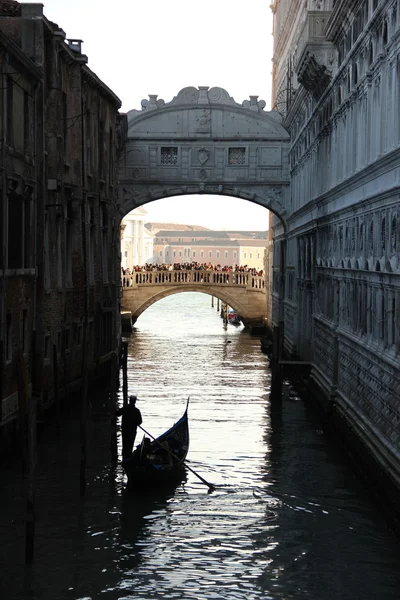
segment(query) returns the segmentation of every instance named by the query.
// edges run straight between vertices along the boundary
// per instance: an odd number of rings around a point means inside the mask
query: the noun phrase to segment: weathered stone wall
[[[285,347],[305,360],[312,359],[311,378],[314,388],[327,407],[335,408],[369,449],[374,457],[400,486],[400,441],[397,431],[400,418],[399,394],[400,362],[400,331],[399,210],[400,119],[398,108],[400,97],[400,18],[397,2],[390,1],[377,3],[367,2],[336,3],[333,7],[327,3],[313,3],[304,9],[304,27],[277,37],[275,59],[280,65],[283,54],[291,70],[286,80],[292,86],[291,99],[286,108],[284,124],[291,133],[291,190],[292,212],[288,220],[287,247],[297,248],[295,262],[288,256],[287,266],[294,267],[294,286],[288,283],[289,271],[286,271],[286,298]],[[275,225],[275,244],[286,237],[278,221]],[[287,3],[287,20],[281,15],[281,23],[289,24],[294,1]],[[312,26],[316,17],[324,27],[317,32]],[[278,320],[278,299],[274,311],[274,320]],[[274,269],[279,272],[279,255]]]

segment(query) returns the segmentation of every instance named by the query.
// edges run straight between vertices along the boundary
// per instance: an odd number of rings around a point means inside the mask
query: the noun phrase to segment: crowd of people
[[[202,271],[227,272],[236,272],[249,273],[254,276],[263,276],[265,271],[256,269],[247,265],[241,266],[236,264],[232,266],[222,265],[215,265],[210,262],[208,263],[200,263],[193,261],[194,262],[177,263],[169,264],[165,263],[161,264],[146,264],[142,266],[135,265],[132,269],[128,268],[125,269],[121,266],[121,276],[128,276],[138,272],[167,271],[191,270]]]

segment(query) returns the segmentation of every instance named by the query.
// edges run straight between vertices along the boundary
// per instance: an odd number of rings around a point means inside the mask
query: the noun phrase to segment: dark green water
[[[100,402],[93,398],[89,434],[88,485],[86,498],[79,498],[79,422],[71,415],[64,423],[59,437],[50,429],[40,445],[36,504],[37,526],[35,565],[27,571],[23,563],[24,509],[22,480],[11,467],[3,469],[0,502],[0,597],[5,600],[150,599],[398,600],[400,596],[400,545],[361,483],[349,468],[347,459],[325,438],[318,416],[295,396],[284,402],[281,414],[270,413],[269,396],[270,377],[266,358],[260,351],[259,340],[232,326],[225,328],[208,295],[180,294],[155,304],[140,317],[129,348],[129,391],[138,394],[145,428],[157,436],[181,416],[188,396],[191,437],[189,456],[190,466],[218,488],[213,494],[190,472],[186,484],[159,494],[126,494],[122,469],[110,465],[108,423]]]

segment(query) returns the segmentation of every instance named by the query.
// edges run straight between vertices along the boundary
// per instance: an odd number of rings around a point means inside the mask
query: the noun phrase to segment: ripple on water
[[[155,304],[140,317],[129,344],[129,390],[138,394],[145,428],[156,436],[181,417],[188,395],[191,439],[189,457],[191,468],[217,487],[213,494],[189,471],[185,483],[163,492],[137,494],[125,491],[122,467],[110,465],[108,418],[94,418],[89,428],[88,490],[82,502],[79,496],[79,414],[63,426],[60,438],[49,434],[40,447],[37,504],[36,562],[31,578],[23,578],[23,482],[4,476],[0,511],[2,542],[0,564],[7,565],[0,579],[0,596],[17,600],[70,600],[103,598],[107,600],[149,599],[304,600],[397,600],[400,587],[399,545],[351,472],[345,459],[327,442],[317,417],[296,397],[283,404],[282,413],[270,412],[268,394],[270,375],[266,358],[260,351],[259,340],[240,328],[224,327],[208,296],[184,293]]]

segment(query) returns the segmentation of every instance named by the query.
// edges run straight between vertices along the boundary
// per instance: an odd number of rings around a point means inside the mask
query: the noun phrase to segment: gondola
[[[122,464],[128,479],[128,487],[135,487],[168,485],[184,480],[186,476],[185,466],[184,462],[189,449],[188,400],[185,411],[181,418],[169,429],[157,438],[144,437],[141,443],[136,448],[130,458],[123,460]]]

